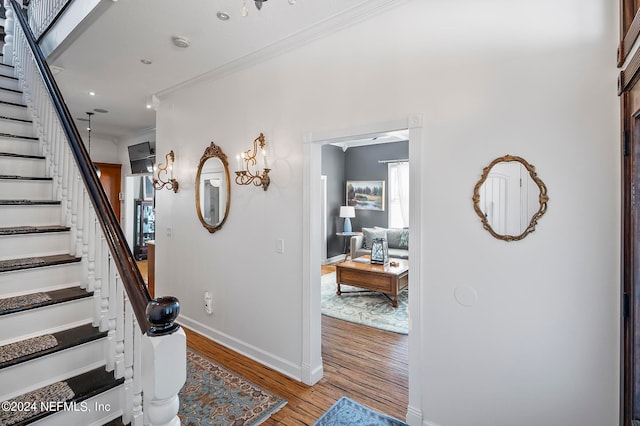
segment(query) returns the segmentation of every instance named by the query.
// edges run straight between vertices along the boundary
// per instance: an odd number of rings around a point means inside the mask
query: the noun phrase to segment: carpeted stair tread
[[[36,141],[39,139],[36,137],[21,135],[17,135],[10,133],[8,133],[0,132],[0,137],[29,140]],[[3,89],[1,88],[0,88],[1,91]]]
[[[0,200],[0,206],[4,205],[5,206],[27,206],[48,205],[61,205],[60,201],[52,200],[30,200],[24,199],[26,200]]]
[[[25,158],[30,159],[39,159],[44,160],[46,157],[38,155],[20,154],[14,153],[0,152],[0,156],[3,157]]]
[[[93,293],[85,290],[79,287],[69,287],[71,288],[34,293],[26,295],[0,299],[0,316],[24,311],[54,304],[66,302],[91,296]]]
[[[115,379],[112,372],[108,372],[103,366],[95,369],[56,383],[55,384],[44,387],[37,390],[17,397],[10,401],[19,400],[31,403],[35,401],[42,401],[46,404],[56,401],[61,401],[71,405],[72,410],[74,402],[79,410],[82,406],[81,403],[86,400],[124,383],[124,379]],[[15,412],[4,413],[0,410],[0,424],[5,425],[22,425],[29,424],[55,413],[55,411],[47,412],[49,411],[36,412],[34,410],[20,411],[26,415],[19,419],[14,417]],[[87,408],[93,408],[89,404]],[[54,395],[58,395],[57,399]]]
[[[33,177],[29,176],[9,175],[4,175],[0,174],[0,179],[13,180],[28,180],[47,181],[51,181],[54,180],[50,177]]]
[[[6,227],[0,227],[0,236],[5,235],[33,234],[44,233],[66,232],[70,230],[70,228],[65,226],[59,225],[50,225],[48,226],[28,226]]]
[[[24,408],[20,410],[4,410],[0,412],[0,422],[3,426],[22,425],[30,423],[47,415],[46,408],[41,405],[41,403],[48,404],[55,401],[71,401],[75,395],[67,383],[63,382],[57,382],[8,400],[9,408],[13,404],[19,404]]]
[[[54,335],[47,334],[30,338],[17,342],[0,346],[0,369],[4,365],[18,359],[26,358],[36,353],[40,353],[57,346],[58,342]]]
[[[2,100],[0,100],[0,104],[4,104],[18,107],[22,107],[27,108],[27,105],[25,104],[18,103]],[[1,59],[1,54],[0,57]]]
[[[5,78],[11,79],[14,80],[18,80],[18,78],[14,76],[2,75],[0,75],[0,77]]]
[[[0,260],[0,272],[4,272],[50,266],[77,262],[81,261],[81,258],[75,257],[68,254],[59,254],[55,255],[51,255],[35,257],[30,257],[4,260]]]
[[[4,120],[21,122],[24,123],[33,123],[33,121],[29,119],[23,119],[14,117],[4,116],[0,115],[0,119]]]
[[[14,93],[24,93],[21,90],[17,89],[12,89],[8,88],[0,87],[0,90],[2,90]]]
[[[55,340],[56,344],[49,347],[20,356],[15,356],[0,363],[0,369],[28,361],[53,353],[96,340],[104,337],[108,334],[101,331],[96,327],[89,323],[69,329],[49,334],[44,336],[50,336]],[[23,341],[16,342],[11,349],[15,351],[20,350],[14,347],[17,346],[31,347],[30,338]],[[0,358],[6,353],[9,345],[0,346]],[[10,358],[6,354],[4,358]]]

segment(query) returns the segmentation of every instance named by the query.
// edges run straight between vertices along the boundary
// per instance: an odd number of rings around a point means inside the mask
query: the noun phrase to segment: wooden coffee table
[[[364,289],[366,289],[361,291],[373,291],[382,293],[390,299],[393,307],[397,307],[397,297],[399,292],[405,289],[408,285],[408,271],[409,267],[408,260],[398,259],[391,259],[391,262],[397,262],[398,266],[388,266],[371,264],[369,256],[364,256],[348,261],[342,262],[336,265],[337,295],[344,293],[352,293],[358,291],[341,291],[341,284],[345,284]]]

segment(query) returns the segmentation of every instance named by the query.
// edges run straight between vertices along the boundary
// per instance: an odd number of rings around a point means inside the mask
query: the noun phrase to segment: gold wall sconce
[[[154,165],[153,186],[155,190],[160,190],[165,187],[177,194],[179,187],[179,183],[173,176],[173,165],[176,158],[172,149],[165,157],[165,163],[162,165]]]
[[[241,153],[236,156],[237,164],[236,178],[235,181],[237,185],[249,185],[252,183],[256,186],[262,186],[263,190],[266,191],[270,183],[269,171],[271,170],[268,166],[265,137],[262,132],[260,134],[253,142],[253,149],[250,149]],[[263,158],[263,170],[261,174],[258,169],[254,172],[250,171],[250,167],[256,166],[257,162],[256,158],[259,152]],[[258,152],[258,145],[260,149]]]

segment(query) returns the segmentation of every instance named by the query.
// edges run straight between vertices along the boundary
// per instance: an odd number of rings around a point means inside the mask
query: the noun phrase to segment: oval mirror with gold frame
[[[542,180],[538,177],[534,167],[521,157],[508,155],[494,159],[484,170],[481,178],[475,186],[473,196],[474,209],[481,219],[485,229],[496,238],[506,241],[516,241],[522,239],[535,230],[538,221],[546,211],[549,198],[547,194],[547,189]]]
[[[230,182],[228,160],[222,149],[213,142],[211,142],[210,146],[206,148],[201,158],[197,169],[195,191],[195,199],[196,209],[199,219],[204,227],[211,233],[218,231],[227,219],[230,203]]]

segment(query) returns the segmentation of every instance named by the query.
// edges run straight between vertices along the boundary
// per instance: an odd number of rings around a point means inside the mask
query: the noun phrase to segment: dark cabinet
[[[155,239],[155,214],[153,208],[153,201],[147,201],[138,199],[135,200],[134,217],[134,257],[138,260],[143,260],[147,259],[148,247],[147,242]]]

